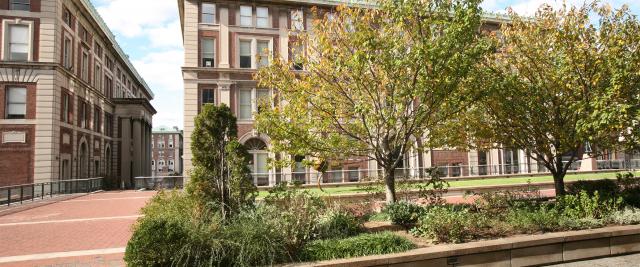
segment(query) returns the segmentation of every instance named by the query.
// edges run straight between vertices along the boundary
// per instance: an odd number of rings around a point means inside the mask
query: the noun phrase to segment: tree
[[[480,42],[479,34],[481,11],[478,5],[481,0],[450,0],[438,1],[412,0],[400,1],[384,0],[378,2],[378,8],[369,9],[338,7],[334,14],[324,16],[317,11],[313,26],[307,33],[294,32],[291,39],[297,40],[293,46],[291,60],[273,59],[271,66],[261,69],[258,74],[259,86],[277,89],[279,104],[272,108],[264,107],[257,115],[257,128],[270,136],[273,150],[294,155],[309,155],[320,159],[337,160],[349,157],[361,157],[373,160],[383,169],[386,188],[386,200],[390,203],[395,201],[395,170],[409,149],[437,145],[441,139],[438,130],[440,125],[454,117],[474,99],[474,95],[468,94],[460,85],[470,71],[488,50],[488,46]],[[297,71],[302,65],[305,70]]]
[[[228,218],[242,207],[253,204],[257,190],[253,184],[248,166],[249,155],[245,148],[237,140],[237,128],[236,119],[231,112],[230,108],[225,105],[217,106],[208,104],[203,106],[202,111],[196,118],[194,131],[192,135],[193,169],[191,175],[188,192],[197,199],[201,208],[219,208],[223,219]]]
[[[476,125],[468,128],[477,130],[475,134],[477,143],[495,143],[522,150],[542,164],[553,174],[556,194],[561,195],[565,194],[564,177],[571,164],[577,160],[580,149],[587,141],[594,146],[594,154],[604,149],[617,147],[621,136],[626,135],[637,117],[640,82],[640,41],[640,24],[625,8],[612,12],[609,8],[591,3],[582,6],[555,10],[548,6],[542,6],[533,19],[521,17],[510,11],[511,22],[501,28],[501,35],[496,35],[497,53],[487,56],[470,85],[488,94],[474,110],[475,114],[470,121]],[[598,25],[592,24],[591,13],[597,13],[600,17]]]

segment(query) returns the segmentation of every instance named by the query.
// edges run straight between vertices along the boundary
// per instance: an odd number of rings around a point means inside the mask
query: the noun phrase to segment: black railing
[[[147,189],[151,190],[168,189],[179,189],[183,188],[184,178],[183,176],[156,176],[152,177],[135,177],[135,189]]]
[[[103,177],[97,178],[62,180],[49,182],[18,185],[0,187],[0,205],[9,205],[17,203],[22,203],[26,201],[33,201],[47,197],[52,197],[60,195],[80,193],[88,193],[97,191],[103,189]]]

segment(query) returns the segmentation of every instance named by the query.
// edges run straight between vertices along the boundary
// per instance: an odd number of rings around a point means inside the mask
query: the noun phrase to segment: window
[[[96,107],[94,109],[93,123],[93,127],[94,131],[100,133],[101,131],[102,126],[101,123],[101,112],[100,108]]]
[[[101,92],[103,92],[102,83],[102,75],[101,66],[98,64],[95,65],[94,78],[94,82],[96,89],[97,89]]]
[[[9,54],[8,57],[9,60],[18,61],[25,61],[29,60],[29,26],[22,24],[8,24],[8,34],[9,36],[7,45]]]
[[[30,0],[10,0],[10,8],[11,10],[15,10],[30,11]]]
[[[203,89],[201,93],[201,104],[209,104],[207,103],[215,104],[214,90],[212,89]]]
[[[239,91],[239,107],[238,118],[246,120],[251,119],[252,115],[252,102],[251,100],[252,90],[243,89]]]
[[[291,29],[295,31],[302,31],[305,29],[304,24],[303,10],[292,10],[291,13]]]
[[[95,54],[97,58],[102,58],[103,51],[101,46],[96,42],[94,44],[94,54]]]
[[[295,70],[304,70],[303,59],[302,57],[304,52],[301,45],[293,45],[291,49],[292,63],[292,68]]]
[[[113,135],[113,118],[111,114],[105,112],[105,134],[108,136],[112,137]]]
[[[252,19],[253,21],[253,10],[252,6],[241,6],[240,9],[240,26],[249,26],[247,27],[253,26]]]
[[[256,185],[261,186],[268,185],[269,183],[268,179],[269,175],[269,171],[267,163],[268,161],[268,154],[266,144],[262,141],[255,138],[247,140],[244,144],[248,151],[251,156],[250,158],[250,162],[248,166],[252,173],[254,177],[254,181]]]
[[[65,23],[66,24],[71,27],[72,27],[73,20],[72,17],[71,12],[66,8],[64,8],[63,12],[63,16],[62,18]]]
[[[238,101],[239,105],[238,110],[238,119],[244,120],[248,120],[252,119],[252,112],[258,112],[258,106],[264,102],[262,101],[269,101],[270,93],[268,89],[241,89],[239,92]]]
[[[270,100],[269,98],[270,94],[269,90],[265,89],[257,89],[256,92],[256,102],[255,100],[256,108],[256,112],[260,112],[260,105],[266,104],[268,105]]]
[[[216,8],[215,4],[209,3],[202,3],[202,23],[208,23],[212,24],[215,23],[216,13]]]
[[[251,60],[252,62],[251,49],[251,40],[241,40],[240,43],[240,68],[250,68],[252,67]]]
[[[269,45],[269,41],[265,41],[261,40],[257,42],[257,51],[259,55],[258,67],[263,67],[268,66],[269,62],[270,52]]]
[[[65,36],[63,46],[63,67],[70,69],[72,66],[72,61],[73,63],[72,56],[72,51],[73,49],[71,39]]]
[[[88,73],[89,57],[87,52],[85,51],[82,52],[81,71],[81,77],[84,81],[88,81]]]
[[[202,39],[202,56],[201,54],[202,60],[202,67],[214,67],[215,65],[215,40],[210,38],[204,38],[206,39]]]
[[[105,85],[104,83],[105,94],[108,98],[112,98],[113,96],[113,84],[112,79],[108,76],[105,75]]]
[[[6,119],[26,119],[26,112],[27,92],[26,88],[22,87],[9,87],[6,93]]]
[[[269,12],[267,7],[257,7],[256,14],[257,19],[256,21],[257,27],[264,28],[268,28],[269,26]]]
[[[70,106],[71,108],[70,98],[69,94],[63,92],[62,95],[62,111],[61,118],[63,122],[70,123],[71,120],[69,116],[70,116]]]
[[[89,45],[89,33],[84,26],[80,25],[79,30],[80,36],[82,41]]]
[[[81,128],[89,129],[90,125],[90,108],[88,103],[83,101],[84,100],[78,99],[79,104],[79,108],[78,113],[79,111],[79,119],[78,123]]]

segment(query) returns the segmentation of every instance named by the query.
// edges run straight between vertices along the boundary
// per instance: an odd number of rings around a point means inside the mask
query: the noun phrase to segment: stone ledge
[[[376,255],[363,257],[286,265],[287,266],[323,266],[327,267],[348,266],[425,266],[430,263],[437,267],[450,261],[455,261],[461,264],[479,264],[478,260],[483,259],[481,264],[489,264],[503,266],[518,266],[557,263],[605,256],[640,252],[640,225],[627,225],[575,231],[511,237],[493,240],[479,241],[460,244],[448,244],[416,249],[407,252],[383,255]],[[506,259],[504,255],[509,255]]]

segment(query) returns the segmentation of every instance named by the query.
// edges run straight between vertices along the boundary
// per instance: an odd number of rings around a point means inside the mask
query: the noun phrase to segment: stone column
[[[231,99],[230,88],[233,83],[226,81],[221,81],[217,83],[217,84],[220,91],[220,102],[221,104],[225,104],[229,107],[231,107]]]
[[[142,124],[141,119],[134,119],[133,124],[133,134],[132,138],[133,142],[133,170],[131,180],[134,181],[135,176],[139,176],[141,174],[142,164],[141,160],[142,158]]]
[[[230,44],[229,39],[229,31],[228,14],[229,12],[228,7],[225,6],[220,8],[220,20],[219,22],[220,26],[220,30],[219,35],[220,33],[219,41],[220,45],[218,46],[220,49],[220,61],[218,65],[219,68],[230,68],[229,49]]]

